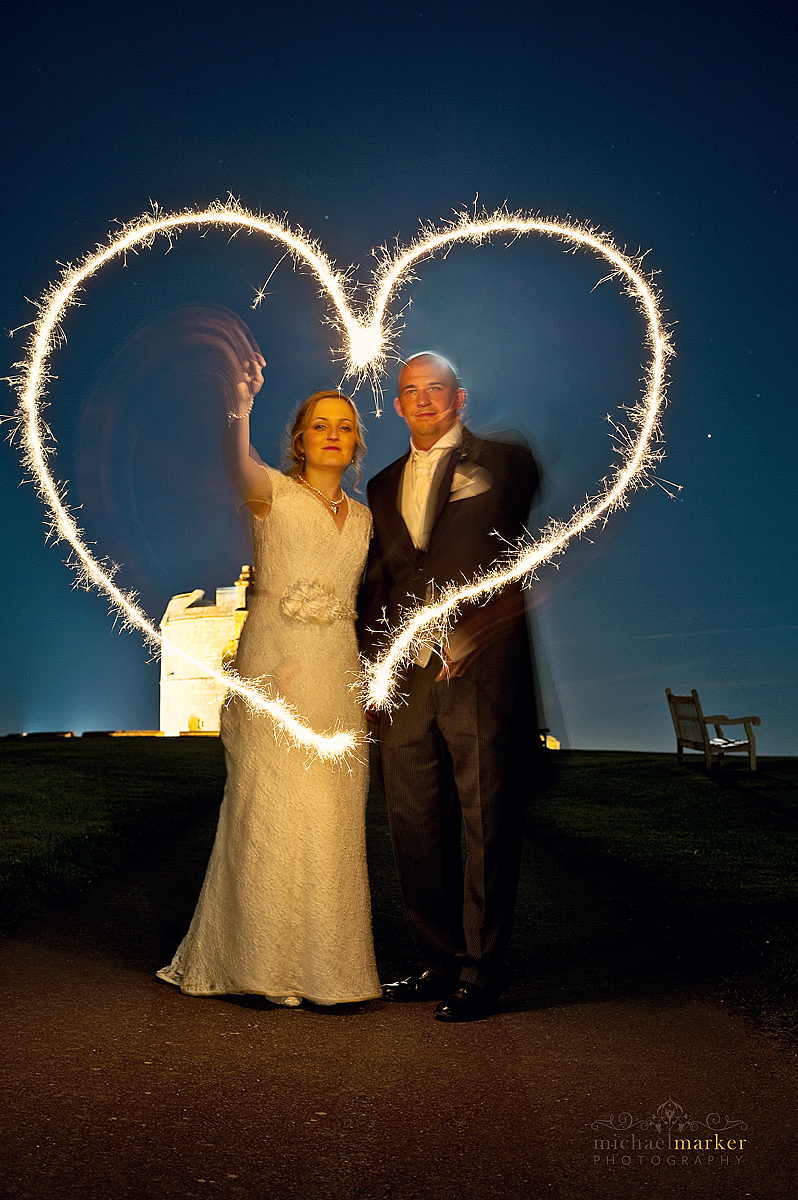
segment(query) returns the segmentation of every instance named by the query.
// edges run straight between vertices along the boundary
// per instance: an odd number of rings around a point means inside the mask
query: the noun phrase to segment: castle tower
[[[164,639],[161,661],[160,726],[166,736],[185,734],[214,734],[220,731],[220,707],[226,688],[200,667],[185,661],[175,650],[180,650],[218,669],[233,660],[240,632],[246,617],[246,598],[250,577],[250,566],[243,566],[240,577],[232,587],[217,588],[215,602],[205,598],[205,592],[199,589],[172,597],[160,624]]]

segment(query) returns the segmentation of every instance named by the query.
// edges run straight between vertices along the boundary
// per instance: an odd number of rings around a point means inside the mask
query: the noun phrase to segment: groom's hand
[[[458,658],[453,657],[449,649],[442,647],[438,650],[442,663],[442,667],[436,677],[436,682],[453,678],[464,674],[470,664],[478,653],[478,647],[473,647]]]
[[[525,620],[525,604],[522,592],[505,590],[489,603],[482,606],[474,613],[463,620],[449,633],[446,643],[438,650],[443,665],[435,680],[440,681],[463,675],[470,665],[493,640],[506,634],[520,621]]]

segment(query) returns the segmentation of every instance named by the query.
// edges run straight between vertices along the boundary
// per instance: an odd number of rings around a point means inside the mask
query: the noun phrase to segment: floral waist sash
[[[334,593],[324,588],[318,580],[303,580],[293,583],[279,598],[279,607],[287,617],[306,623],[330,624],[337,620],[354,621],[357,615],[354,609],[341,602]]]

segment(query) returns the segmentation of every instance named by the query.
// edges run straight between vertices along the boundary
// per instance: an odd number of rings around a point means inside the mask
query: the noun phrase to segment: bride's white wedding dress
[[[227,764],[227,782],[213,850],[193,920],[173,960],[157,976],[190,994],[255,993],[271,997],[297,996],[325,1004],[360,1001],[382,995],[374,959],[365,850],[366,764],[362,761],[322,762],[291,746],[266,715],[249,713],[245,701],[234,697],[222,710],[222,732]],[[340,532],[322,502],[296,481],[267,467],[273,505],[265,519],[253,518],[255,570],[235,667],[242,678],[270,678],[275,692],[288,701],[318,732],[363,728],[363,714],[353,690],[359,666],[353,621],[355,600],[370,537],[371,519],[367,508],[349,499],[347,520]]]

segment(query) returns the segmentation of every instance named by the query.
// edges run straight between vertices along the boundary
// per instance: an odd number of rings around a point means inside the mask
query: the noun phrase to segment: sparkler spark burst
[[[377,251],[378,266],[360,317],[353,310],[355,286],[350,275],[336,269],[319,244],[275,217],[254,215],[232,199],[203,209],[164,214],[157,208],[125,226],[75,266],[68,266],[38,302],[39,314],[15,383],[19,396],[17,416],[25,463],[50,514],[52,535],[70,545],[70,563],[77,571],[79,584],[103,591],[125,624],[139,630],[154,649],[163,639],[136,601],[113,583],[114,569],[94,558],[64,498],[64,487],[49,471],[56,444],[43,419],[42,408],[50,375],[50,358],[62,343],[61,322],[67,309],[76,303],[85,284],[109,262],[152,245],[160,234],[170,242],[181,229],[214,227],[260,234],[282,244],[295,263],[315,274],[321,295],[330,306],[329,319],[340,335],[346,378],[371,379],[376,394],[388,358],[394,356],[398,320],[387,311],[392,298],[413,279],[413,266],[460,241],[480,244],[497,235],[521,236],[539,234],[560,240],[573,250],[585,248],[609,262],[609,278],[618,278],[645,318],[649,356],[642,396],[627,411],[628,426],[612,423],[612,440],[620,460],[599,486],[598,494],[578,508],[567,522],[550,521],[535,544],[522,543],[485,575],[463,586],[449,585],[436,603],[410,611],[382,657],[367,669],[363,691],[368,707],[385,710],[395,703],[399,670],[413,659],[419,640],[444,635],[458,609],[466,602],[484,601],[512,580],[530,579],[537,568],[562,553],[568,543],[624,505],[632,488],[651,482],[653,468],[663,456],[658,441],[670,341],[651,279],[642,273],[642,256],[622,252],[608,235],[592,227],[501,210],[478,217],[467,210],[442,227],[426,225],[407,249]],[[256,711],[264,711],[292,742],[328,760],[348,755],[362,744],[362,735],[348,730],[320,734],[264,685],[202,662],[170,645],[188,664],[201,667]]]

